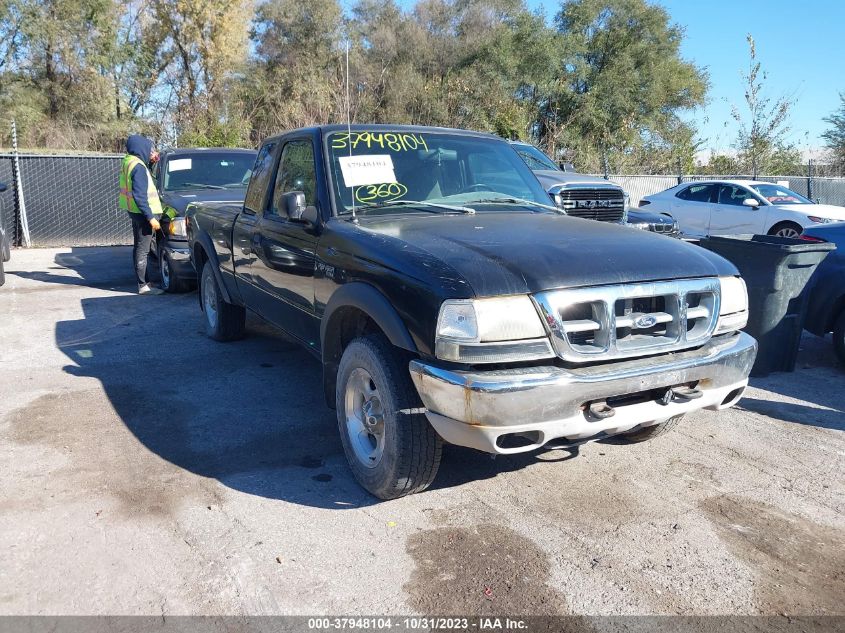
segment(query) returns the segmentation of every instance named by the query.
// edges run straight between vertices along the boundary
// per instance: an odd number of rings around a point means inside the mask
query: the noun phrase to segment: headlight
[[[550,357],[554,355],[540,317],[531,299],[526,295],[472,300],[447,300],[442,304],[438,318],[435,346],[436,355],[439,359],[470,363],[512,362]]]
[[[815,223],[821,223],[823,224],[835,222],[837,220],[815,216],[807,216],[809,220]]]
[[[741,329],[746,326],[748,317],[748,297],[745,283],[740,277],[719,277],[721,289],[720,313],[714,335]]]
[[[168,235],[175,237],[187,237],[186,225],[184,216],[171,219],[168,226]]]

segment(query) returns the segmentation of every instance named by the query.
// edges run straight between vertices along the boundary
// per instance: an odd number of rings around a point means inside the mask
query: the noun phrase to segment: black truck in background
[[[377,497],[389,499],[425,489],[436,476],[443,441],[497,454],[531,451],[546,445],[573,445],[613,435],[639,442],[671,429],[687,411],[728,408],[741,398],[756,351],[756,342],[741,331],[747,317],[746,289],[733,264],[697,246],[621,226],[570,217],[554,205],[532,172],[506,142],[491,135],[440,128],[360,125],[316,127],[292,131],[265,141],[259,150],[243,204],[197,203],[187,211],[190,256],[200,276],[200,302],[208,335],[223,342],[243,336],[247,309],[292,335],[323,364],[323,390],[329,407],[336,408],[338,426],[349,465],[359,483]]]
[[[184,217],[189,205],[198,202],[231,202],[242,203],[256,154],[255,150],[232,148],[183,148],[165,150],[152,170],[152,175],[162,203],[164,213],[161,219],[162,229],[156,236],[156,252],[159,262],[162,288],[168,292],[178,293],[193,289],[196,283],[196,273],[190,261]]]

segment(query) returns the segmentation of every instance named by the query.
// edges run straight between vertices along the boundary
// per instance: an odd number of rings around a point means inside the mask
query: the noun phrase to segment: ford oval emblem
[[[639,329],[646,329],[650,328],[655,325],[657,321],[656,317],[649,315],[643,315],[638,318],[634,321],[634,325]]]

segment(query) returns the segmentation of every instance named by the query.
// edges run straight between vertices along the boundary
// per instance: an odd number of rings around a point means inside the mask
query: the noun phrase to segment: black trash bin
[[[751,376],[764,376],[776,371],[793,372],[800,343],[809,293],[804,290],[817,265],[835,248],[834,244],[765,235],[741,235],[729,237],[715,236],[701,240],[699,245],[724,257],[737,267],[747,286],[749,302],[749,320],[744,330],[758,340],[759,348]]]

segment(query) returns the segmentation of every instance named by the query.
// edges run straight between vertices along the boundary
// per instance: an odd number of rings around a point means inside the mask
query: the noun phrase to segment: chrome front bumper
[[[611,435],[663,422],[674,416],[704,408],[719,410],[737,403],[745,388],[757,351],[756,341],[746,333],[715,337],[699,349],[574,369],[565,369],[553,366],[483,371],[461,371],[445,369],[416,360],[410,363],[411,376],[425,407],[428,420],[446,442],[494,453],[513,453],[533,450],[552,440],[563,438],[572,442]],[[693,384],[703,393],[699,399],[664,403],[655,398],[633,399],[632,403],[614,406],[615,415],[602,419],[592,418],[586,410],[590,403],[679,386]],[[528,444],[513,448],[498,445],[504,435],[521,436]]]

